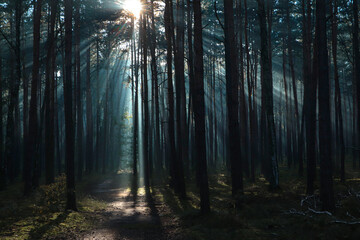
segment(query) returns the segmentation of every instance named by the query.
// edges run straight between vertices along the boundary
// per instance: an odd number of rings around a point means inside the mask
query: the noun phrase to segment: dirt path
[[[134,180],[132,176],[128,174],[121,174],[100,184],[90,193],[95,197],[108,203],[107,209],[101,214],[103,223],[96,229],[83,235],[81,239],[88,240],[93,239],[109,240],[113,239],[130,240],[146,239],[147,240],[178,239],[185,239],[180,236],[180,232],[178,222],[172,215],[168,207],[163,203],[156,201],[150,196],[145,194],[145,190],[140,181]]]

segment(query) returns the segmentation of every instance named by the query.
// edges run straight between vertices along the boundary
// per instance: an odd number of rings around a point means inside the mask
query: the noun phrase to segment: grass
[[[94,198],[87,194],[90,185],[100,181],[104,177],[99,175],[95,175],[86,178],[77,185],[77,196],[78,212],[65,211],[65,176],[59,177],[54,184],[47,186],[42,186],[29,197],[25,198],[22,192],[23,186],[19,183],[10,186],[4,191],[0,192],[0,239],[51,239],[57,237],[63,237],[72,236],[91,229],[99,223],[99,219],[96,214],[106,208],[106,204]]]
[[[305,177],[297,177],[297,170],[288,170],[284,165],[280,169],[280,189],[270,192],[267,181],[262,177],[257,178],[255,184],[245,180],[244,194],[240,200],[240,204],[237,208],[231,194],[230,178],[227,173],[212,173],[209,177],[211,213],[205,216],[199,215],[199,206],[200,200],[194,178],[187,179],[187,196],[186,200],[180,200],[169,187],[160,183],[152,189],[153,196],[159,201],[165,202],[172,210],[161,212],[161,218],[179,223],[179,228],[185,239],[207,240],[252,239],[327,239],[360,239],[360,224],[346,224],[333,222],[337,220],[348,222],[360,221],[360,174],[349,166],[347,174],[347,181],[343,184],[335,175],[334,188],[337,207],[335,212],[330,216],[325,213],[315,213],[310,210],[320,211],[319,204],[318,189],[312,198],[301,205],[301,201],[305,198],[306,182]],[[28,198],[22,197],[22,184],[16,184],[9,186],[7,190],[0,193],[0,239],[41,239],[66,238],[76,236],[82,232],[96,228],[103,219],[102,211],[107,207],[106,203],[93,198],[88,194],[94,185],[112,176],[94,175],[83,179],[77,186],[78,212],[65,211],[65,180],[64,176],[60,177],[54,185],[41,187]],[[130,227],[142,229],[148,227],[145,223]],[[316,182],[316,190],[320,184]]]
[[[360,182],[359,173],[355,171],[346,172],[349,179],[343,184],[336,177],[334,185],[337,207],[332,216],[314,213],[309,210],[316,207],[305,203],[301,206],[301,200],[306,197],[306,182],[304,177],[297,177],[297,171],[280,167],[281,184],[280,189],[275,191],[269,191],[268,184],[264,178],[257,178],[255,183],[245,181],[244,194],[241,199],[240,207],[236,209],[231,193],[230,178],[225,174],[212,174],[209,178],[211,206],[212,213],[203,217],[199,213],[199,198],[194,179],[188,179],[187,184],[187,199],[180,201],[168,187],[158,186],[153,189],[156,197],[166,202],[179,220],[186,236],[190,239],[218,240],[239,239],[324,239],[360,239],[360,224],[348,224],[334,223],[335,219],[350,222],[355,220],[360,221],[360,196],[349,194],[349,190],[360,194]],[[318,203],[318,190],[314,198]]]

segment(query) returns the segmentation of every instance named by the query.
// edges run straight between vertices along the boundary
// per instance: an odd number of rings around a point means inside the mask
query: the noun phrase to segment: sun
[[[140,0],[125,0],[123,5],[124,9],[133,15],[135,17],[139,19],[142,8],[142,4]]]

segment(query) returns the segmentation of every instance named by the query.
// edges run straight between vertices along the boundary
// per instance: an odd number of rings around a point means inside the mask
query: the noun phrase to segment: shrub
[[[43,210],[46,210],[50,212],[54,212],[59,211],[64,208],[65,203],[66,191],[66,176],[67,175],[63,174],[56,178],[54,183],[48,185],[44,185],[39,188],[39,205],[46,208]]]

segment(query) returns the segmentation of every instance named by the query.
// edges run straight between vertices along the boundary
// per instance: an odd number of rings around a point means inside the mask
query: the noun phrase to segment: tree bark
[[[319,82],[319,91],[318,95],[319,105],[319,136],[320,170],[320,198],[322,202],[322,208],[325,210],[333,210],[335,206],[333,188],[332,170],[331,137],[331,119],[330,108],[329,75],[327,39],[326,26],[326,9],[327,5],[325,1],[317,0],[316,3],[316,24],[318,37],[317,40],[318,51],[317,52],[319,64],[318,72]]]
[[[54,87],[55,77],[54,73],[55,69],[53,58],[55,53],[55,27],[57,10],[57,6],[58,2],[56,0],[51,2],[50,30],[48,38],[48,47],[46,67],[46,78],[45,101],[45,158],[45,162],[46,170],[45,175],[46,183],[49,184],[54,182],[55,164],[55,137],[54,133],[55,129],[54,114]]]
[[[229,145],[229,155],[231,167],[232,187],[232,194],[235,198],[238,195],[243,193],[243,186],[242,165],[240,140],[239,111],[238,113],[239,105],[239,98],[238,89],[239,85],[238,80],[239,74],[237,64],[237,54],[234,29],[234,19],[233,0],[224,0],[225,30],[225,50],[226,72],[226,86],[228,121]]]
[[[94,153],[93,146],[94,136],[93,115],[92,95],[91,84],[91,40],[90,42],[91,35],[90,28],[89,31],[88,41],[89,41],[87,48],[86,61],[86,117],[86,170],[87,173],[91,173],[93,169],[93,151]]]
[[[359,40],[359,25],[358,4],[358,0],[353,0],[353,15],[354,19],[353,34],[353,43],[354,59],[355,65],[354,64],[355,76],[356,92],[357,112],[357,133],[358,131],[357,138],[357,144],[360,144],[360,61]],[[359,167],[360,165],[360,154],[357,154],[359,162]]]
[[[80,22],[80,4],[81,4],[80,0],[77,0],[75,5],[75,18],[74,16],[75,23],[75,58],[76,80],[76,96],[77,102],[76,100],[77,126],[77,145],[76,143],[77,148],[78,168],[77,167],[78,172],[77,176],[79,180],[81,180],[84,166],[83,160],[83,109],[82,102],[83,98],[82,96],[81,69],[80,46],[81,39],[80,32],[81,23]]]
[[[204,75],[203,52],[202,18],[201,7],[200,0],[194,0],[193,4],[194,14],[194,33],[195,67],[195,77],[193,97],[194,100],[193,105],[194,109],[195,131],[196,160],[197,162],[197,177],[198,185],[200,188],[200,209],[203,214],[210,212],[209,193],[207,169],[206,151],[205,128],[205,110],[204,87]]]
[[[25,176],[24,194],[29,195],[31,191],[32,184],[31,183],[32,171],[32,167],[35,160],[36,162],[36,152],[38,141],[37,142],[38,130],[38,99],[37,101],[38,93],[39,74],[40,62],[40,29],[41,11],[41,7],[42,1],[38,0],[35,4],[34,9],[35,9],[34,18],[33,43],[33,60],[32,79],[31,96],[29,116],[29,138],[27,152],[27,156],[26,165],[24,166]]]
[[[77,211],[76,205],[75,184],[74,154],[75,143],[74,132],[73,112],[72,105],[73,104],[72,97],[73,99],[72,90],[72,15],[73,0],[65,0],[65,66],[64,91],[65,124],[65,133],[66,141],[65,139],[66,149],[66,176],[67,194],[67,198],[66,209]]]
[[[261,56],[262,78],[262,97],[263,99],[262,104],[266,104],[263,106],[264,112],[264,122],[266,130],[265,138],[264,142],[266,145],[265,160],[264,158],[265,163],[266,169],[265,169],[267,177],[270,183],[271,188],[279,188],[279,180],[278,165],[276,157],[276,138],[274,118],[273,105],[273,83],[270,54],[272,49],[269,49],[269,42],[267,38],[268,34],[266,24],[266,16],[265,11],[264,0],[257,0],[259,9],[258,10],[261,34]]]

